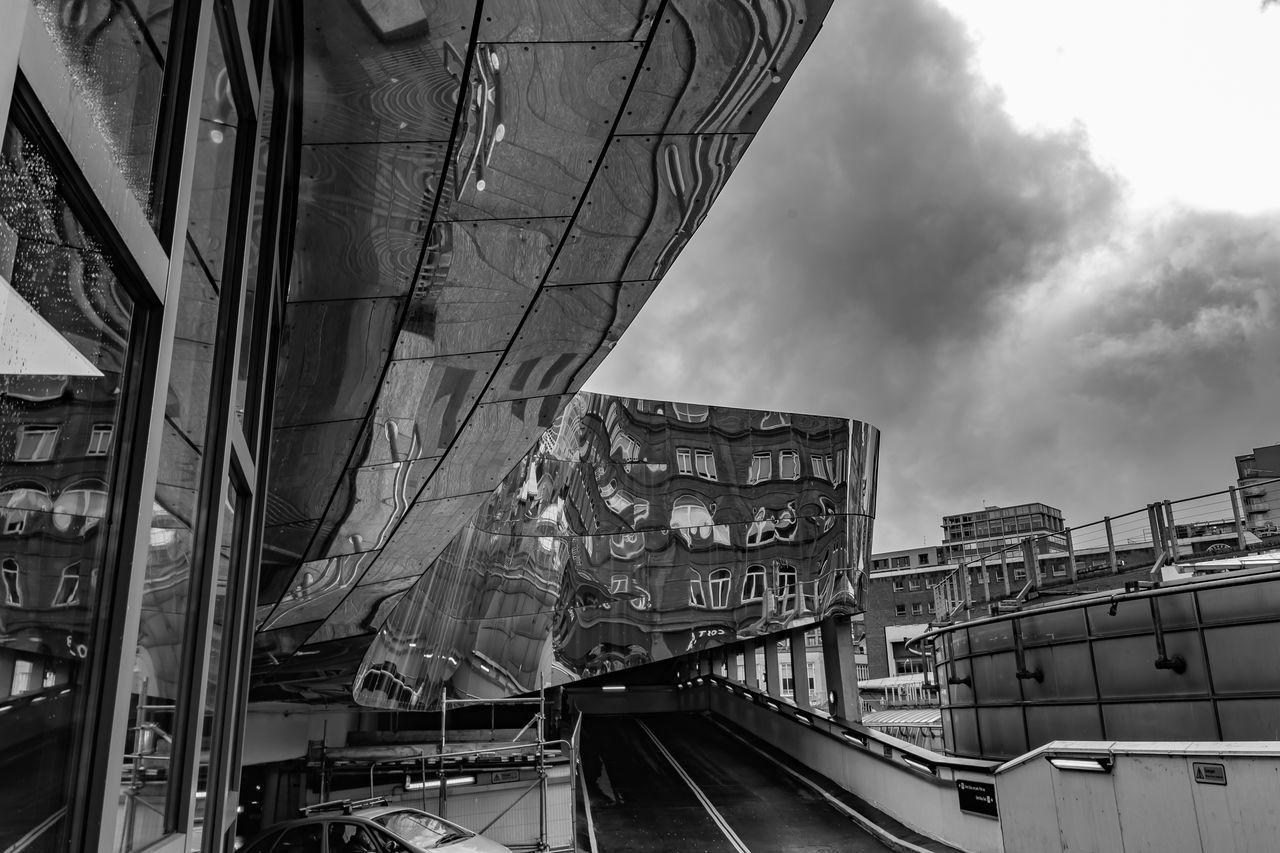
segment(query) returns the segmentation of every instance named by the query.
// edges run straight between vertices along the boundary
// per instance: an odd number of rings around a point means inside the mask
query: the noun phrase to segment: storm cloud
[[[1034,134],[1018,129],[1004,111],[1000,93],[976,74],[972,45],[960,21],[926,0],[836,3],[823,31],[692,244],[588,387],[603,392],[848,415],[883,429],[877,548],[938,541],[940,515],[981,505],[1040,500],[1062,507],[1071,521],[1085,522],[1158,499],[1226,486],[1233,475],[1232,455],[1280,439],[1273,407],[1280,384],[1278,219],[1179,209],[1138,221],[1126,210],[1124,182],[1096,163],[1083,130]]]

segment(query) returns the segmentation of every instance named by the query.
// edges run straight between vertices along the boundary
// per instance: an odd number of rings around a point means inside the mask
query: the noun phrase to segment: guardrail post
[[[1067,551],[1068,569],[1069,577],[1072,583],[1077,582],[1078,578],[1072,528],[1068,527],[1065,530],[1065,539]]]
[[[1170,500],[1164,500],[1163,505],[1165,514],[1170,553],[1170,562],[1176,562],[1179,557],[1179,547],[1172,504]]]
[[[1114,534],[1111,516],[1104,516],[1104,526],[1107,540],[1108,554],[1110,569],[1113,574],[1118,573],[1119,569],[1115,547]]]
[[[1034,588],[1038,588],[1040,584],[1038,556],[1035,549],[1034,538],[1028,536],[1022,540],[1021,547],[1024,566],[1028,581]]]
[[[1166,549],[1166,539],[1163,532],[1163,512],[1157,513],[1158,503],[1149,503],[1147,507],[1149,524],[1153,546],[1153,562],[1159,562]]]
[[[1237,487],[1231,486],[1229,490],[1236,531],[1238,550],[1245,550],[1247,547],[1243,514],[1241,510],[1239,491]]]

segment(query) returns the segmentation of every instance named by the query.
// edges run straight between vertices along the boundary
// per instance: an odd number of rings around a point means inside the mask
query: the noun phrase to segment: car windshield
[[[430,848],[462,838],[470,837],[471,833],[457,826],[425,813],[405,810],[387,813],[373,818],[374,822],[383,826],[399,837],[421,848]]]

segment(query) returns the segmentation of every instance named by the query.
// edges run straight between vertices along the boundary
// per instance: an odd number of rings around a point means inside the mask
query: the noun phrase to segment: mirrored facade
[[[512,470],[466,526],[392,609],[359,668],[353,695],[362,706],[415,709],[436,704],[441,695],[489,698],[607,672],[784,630],[857,609],[868,560],[875,495],[878,431],[862,423],[839,418],[628,399],[581,393],[570,401],[535,448]],[[413,555],[384,555],[380,572]],[[305,594],[276,612],[308,608]]]

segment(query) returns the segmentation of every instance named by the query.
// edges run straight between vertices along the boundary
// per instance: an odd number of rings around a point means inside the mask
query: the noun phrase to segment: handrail
[[[980,566],[982,571],[986,571],[987,561],[994,558],[1019,556],[1024,542],[1029,540],[1035,544],[1047,542],[1056,538],[1069,537],[1066,554],[1070,555],[1072,543],[1077,541],[1080,534],[1100,526],[1109,531],[1116,521],[1143,514],[1152,514],[1152,506],[1162,506],[1168,514],[1167,522],[1171,532],[1177,525],[1172,512],[1173,506],[1212,497],[1227,496],[1243,488],[1252,488],[1280,483],[1279,477],[1239,487],[1233,486],[1225,489],[1153,504],[1119,515],[1111,516],[1081,525],[1074,525],[1065,531],[1055,531],[1025,537],[1015,544],[959,562],[953,570],[941,578],[934,586],[935,611],[942,620],[952,619],[970,600],[968,570]],[[1153,573],[1158,574],[1161,563],[1172,562],[1170,554],[1165,554],[1163,546],[1149,530],[1140,543],[1151,542],[1157,551]],[[1114,549],[1108,534],[1108,545],[1113,569],[1119,569],[1114,564]],[[1025,566],[1029,582],[1034,581],[1034,572],[1031,566]],[[1025,601],[1025,589],[1015,599]],[[1195,527],[1195,522],[1188,522],[1186,526]],[[947,595],[954,588],[954,595]],[[1159,559],[1163,553],[1164,561]]]
[[[886,749],[895,750],[932,766],[971,772],[994,772],[1000,761],[967,758],[940,753],[887,734],[861,724],[838,720],[823,712],[801,708],[784,702],[779,704],[776,697],[745,685],[719,676],[706,675],[701,677],[706,681],[701,687],[714,695],[713,689],[729,688],[755,704],[762,705],[785,718],[794,719],[798,715],[804,715],[808,727],[825,733],[851,748],[857,746],[874,757],[892,762],[892,757],[884,755]],[[872,741],[879,748],[871,748]]]

